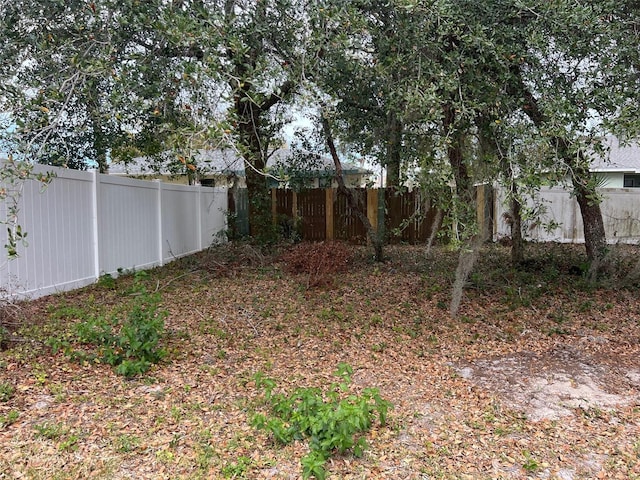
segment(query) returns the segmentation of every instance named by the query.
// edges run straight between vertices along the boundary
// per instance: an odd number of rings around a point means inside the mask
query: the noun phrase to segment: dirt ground
[[[608,353],[594,356],[580,348],[580,342],[576,345],[558,344],[543,352],[520,352],[516,354],[458,362],[454,366],[460,376],[496,395],[513,408],[522,410],[531,421],[556,420],[575,414],[576,409],[588,410],[605,410],[627,405],[638,405],[640,381],[640,359],[628,359]],[[608,342],[602,338],[585,339],[589,342]]]
[[[349,454],[332,456],[327,463],[329,479],[557,479],[561,480],[640,479],[640,305],[637,285],[622,278],[592,286],[569,272],[581,260],[580,252],[567,246],[537,251],[533,270],[513,271],[504,267],[509,251],[499,246],[488,247],[467,284],[459,316],[451,319],[447,309],[457,256],[443,249],[428,257],[420,247],[389,248],[387,263],[375,264],[361,250],[345,270],[338,273],[296,273],[287,266],[292,256],[268,257],[247,247],[188,258],[152,272],[146,287],[160,293],[168,314],[163,342],[169,357],[146,373],[128,380],[103,363],[78,361],[46,346],[51,337],[73,339],[74,326],[100,315],[126,316],[132,300],[131,276],[23,305],[23,321],[8,349],[0,352],[0,479],[226,479],[301,479],[300,459],[309,451],[305,441],[279,446],[271,436],[250,426],[250,414],[264,407],[263,391],[255,384],[256,372],[272,377],[283,394],[303,385],[327,389],[340,362],[353,366],[351,394],[375,387],[393,405],[387,425],[374,424],[366,434],[368,447],[361,459]],[[301,251],[297,259],[315,256],[317,252]]]

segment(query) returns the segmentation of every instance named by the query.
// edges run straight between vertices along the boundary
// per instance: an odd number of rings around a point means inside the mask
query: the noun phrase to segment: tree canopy
[[[245,158],[252,235],[266,239],[271,236],[265,163],[275,144],[281,144],[282,127],[291,117],[290,108],[301,102],[321,107],[335,126],[336,138],[344,147],[386,167],[388,185],[402,186],[408,172],[421,172],[426,185],[436,189],[448,209],[455,213],[461,239],[477,236],[468,207],[472,203],[474,182],[504,181],[517,202],[524,191],[540,184],[540,177],[567,179],[582,209],[589,257],[601,258],[606,242],[588,152],[601,150],[601,139],[610,132],[625,139],[640,134],[637,95],[640,81],[639,10],[635,1],[451,0],[264,1],[212,0],[62,2],[55,0],[2,0],[0,6],[5,13],[0,23],[0,109],[9,112],[19,128],[9,135],[16,157],[79,168],[91,164],[105,171],[110,160],[170,151],[186,171],[198,170],[194,153],[198,149],[232,148]]]

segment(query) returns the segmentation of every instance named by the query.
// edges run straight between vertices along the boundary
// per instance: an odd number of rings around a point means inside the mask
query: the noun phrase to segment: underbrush
[[[168,313],[160,308],[161,297],[158,292],[153,293],[148,291],[143,282],[149,274],[139,271],[135,276],[135,280],[130,294],[135,298],[126,315],[126,319],[121,319],[116,316],[91,316],[74,325],[68,337],[53,336],[46,341],[55,353],[61,349],[69,358],[77,361],[105,363],[114,367],[117,373],[129,377],[144,373],[154,364],[162,360],[166,355],[166,351],[158,345],[164,334],[164,323]],[[82,348],[75,348],[78,343]]]
[[[390,402],[382,399],[377,389],[371,388],[365,389],[361,395],[347,395],[353,369],[348,364],[340,364],[334,375],[340,380],[332,384],[326,392],[318,388],[298,388],[288,396],[280,393],[274,393],[276,382],[259,374],[255,375],[256,386],[264,389],[264,401],[269,407],[269,415],[258,413],[253,416],[251,423],[256,428],[268,431],[276,442],[285,445],[297,440],[308,439],[310,452],[301,459],[303,479],[307,479],[313,476],[316,480],[324,480],[327,474],[325,464],[334,453],[343,454],[350,450],[357,457],[361,457],[367,447],[366,439],[364,433],[371,428],[376,414],[382,427],[386,424],[387,412],[391,406]]]
[[[306,277],[306,288],[329,286],[333,283],[335,275],[348,271],[352,264],[355,256],[355,248],[343,242],[319,242],[317,243],[303,243],[295,245],[284,252],[281,257],[286,272],[295,275],[302,275]]]
[[[51,470],[70,478],[114,477],[272,478],[317,477],[409,478],[417,472],[435,478],[455,478],[461,470],[478,479],[491,470],[494,459],[506,458],[503,471],[525,473],[547,462],[552,473],[565,466],[556,451],[572,444],[561,437],[567,432],[581,433],[580,424],[592,422],[581,437],[591,440],[602,430],[602,446],[626,442],[638,421],[634,411],[629,430],[615,433],[597,419],[582,419],[570,429],[556,428],[554,423],[528,423],[520,411],[511,410],[452,370],[452,361],[503,357],[506,352],[533,352],[538,356],[561,345],[600,355],[623,350],[631,364],[637,357],[639,313],[634,290],[579,291],[591,287],[579,266],[584,256],[581,246],[531,245],[527,252],[530,263],[511,269],[509,250],[497,245],[485,245],[467,284],[460,318],[451,318],[446,309],[458,253],[436,246],[428,256],[422,246],[389,246],[386,263],[374,264],[363,247],[310,244],[282,246],[267,254],[242,245],[222,246],[146,273],[102,279],[96,286],[24,304],[18,334],[27,340],[0,353],[0,432],[8,442],[0,448],[0,470],[13,477],[49,478]],[[329,273],[326,281],[302,294],[300,284],[325,267]],[[112,367],[132,376],[156,362],[162,363],[131,381],[112,374]],[[513,450],[513,434],[528,442],[526,455]],[[52,336],[51,345],[67,355],[52,355],[42,342]],[[330,373],[342,361],[358,369],[354,377],[345,363],[334,378]],[[388,427],[383,428],[389,400],[395,405]],[[342,247],[350,256],[343,263],[333,252]],[[614,363],[621,372],[632,371],[623,363]],[[635,265],[633,255],[619,261]],[[230,271],[216,273],[217,262]],[[213,262],[200,271],[202,258]],[[163,305],[171,308],[171,318],[165,316]],[[480,437],[483,449],[473,449]]]

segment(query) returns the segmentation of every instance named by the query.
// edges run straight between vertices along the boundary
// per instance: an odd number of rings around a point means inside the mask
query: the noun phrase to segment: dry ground
[[[64,336],[72,324],[93,315],[127,311],[129,277],[22,305],[23,326],[0,357],[0,394],[8,392],[0,403],[0,478],[205,479],[217,478],[300,479],[300,459],[308,448],[301,442],[282,447],[248,425],[248,416],[259,404],[260,394],[252,378],[259,371],[277,380],[283,392],[299,386],[326,386],[340,361],[353,366],[353,391],[372,386],[395,405],[387,427],[374,426],[367,436],[369,447],[363,458],[336,455],[329,464],[330,479],[549,479],[640,478],[640,301],[629,268],[637,251],[629,248],[618,261],[619,275],[591,288],[576,271],[582,257],[571,247],[532,247],[533,260],[523,272],[508,268],[508,250],[498,246],[487,247],[469,283],[458,319],[449,318],[447,307],[456,255],[439,249],[427,259],[421,247],[395,247],[388,250],[390,260],[381,266],[370,262],[361,249],[347,272],[332,276],[290,274],[276,254],[267,257],[248,246],[218,248],[154,271],[147,285],[161,292],[168,314],[167,360],[144,375],[128,381],[103,364],[73,362],[61,353],[54,354],[42,342],[50,336]]]

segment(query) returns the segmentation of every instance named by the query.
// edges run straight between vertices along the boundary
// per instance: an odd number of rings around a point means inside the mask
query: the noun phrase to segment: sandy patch
[[[508,356],[476,359],[453,364],[459,375],[475,385],[487,389],[500,398],[511,407],[523,411],[529,420],[536,421],[547,419],[555,420],[573,414],[578,409],[609,409],[639,401],[640,367],[623,370],[613,369],[608,365],[616,365],[615,359],[609,358],[607,363],[597,360],[576,346],[564,345],[555,347],[544,353],[522,352]]]

